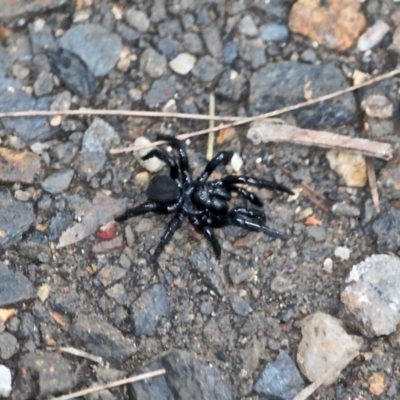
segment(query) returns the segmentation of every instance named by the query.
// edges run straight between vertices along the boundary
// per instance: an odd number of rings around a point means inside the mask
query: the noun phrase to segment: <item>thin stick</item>
[[[326,197],[312,189],[308,184],[304,182],[300,182],[300,185],[305,191],[304,195],[315,205],[323,211],[328,214],[331,212],[331,207],[332,203]],[[274,164],[279,168],[287,175],[293,179],[295,178],[290,170],[274,160]]]
[[[209,123],[209,128],[214,128],[215,124],[215,121],[211,118],[215,116],[215,96],[214,92],[210,92],[209,105],[209,116],[211,117]],[[206,158],[209,162],[212,159],[213,155],[214,148],[215,132],[210,132],[208,138],[207,149]]]
[[[90,388],[84,389],[70,394],[57,397],[53,397],[52,400],[70,400],[93,393],[99,391],[124,385],[146,379],[162,375],[166,373],[166,369],[162,369],[154,371],[132,377],[126,378],[109,383],[101,385],[97,385]]]
[[[376,213],[379,213],[380,211],[379,195],[378,190],[376,177],[375,170],[373,165],[373,161],[370,157],[366,159],[367,167],[367,174],[373,203]]]
[[[361,138],[356,138],[324,131],[319,131],[299,128],[295,126],[284,124],[272,124],[267,120],[254,122],[251,126],[246,136],[256,145],[262,142],[287,142],[311,146],[315,146],[325,148],[360,152],[366,155],[389,160],[392,156],[392,147],[390,144]]]
[[[93,116],[99,115],[106,116],[144,117],[148,117],[150,118],[154,117],[184,119],[209,120],[211,119],[219,121],[231,121],[242,120],[244,117],[222,116],[213,116],[198,114],[174,113],[170,112],[148,111],[117,110],[97,109],[88,109],[83,108],[75,110],[60,110],[56,111],[40,110],[16,111],[4,112],[0,112],[0,118],[32,117],[55,116],[61,115],[66,116],[88,115]]]

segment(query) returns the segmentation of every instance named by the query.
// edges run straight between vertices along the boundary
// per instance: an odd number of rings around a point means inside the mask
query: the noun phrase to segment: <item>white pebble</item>
[[[333,270],[333,260],[329,257],[325,259],[323,263],[323,267],[324,271],[328,273],[328,274],[332,274]]]
[[[350,258],[351,250],[347,247],[343,246],[339,246],[335,249],[334,254],[335,256],[343,260],[347,260]]]
[[[147,153],[153,149],[153,147],[149,147],[138,151],[135,154],[138,159],[139,163],[148,171],[153,173],[159,171],[163,168],[165,164],[157,158],[153,157],[147,160],[143,160],[142,157],[146,155]],[[134,146],[138,146],[147,145],[151,143],[150,140],[142,136],[136,139],[134,143]]]
[[[193,68],[196,61],[196,57],[188,53],[182,53],[177,56],[177,57],[170,61],[169,65],[172,70],[177,73],[181,75],[185,75],[189,73],[192,69]]]
[[[12,387],[12,378],[10,369],[3,365],[0,365],[0,397],[4,398],[8,398],[11,393]]]
[[[236,172],[238,172],[241,168],[243,165],[243,161],[239,154],[235,152],[232,157],[231,162],[232,169]]]
[[[390,30],[390,28],[387,23],[381,20],[377,20],[374,25],[367,29],[367,31],[362,34],[359,38],[357,46],[358,50],[362,51],[366,51],[372,48],[380,42],[383,38]]]

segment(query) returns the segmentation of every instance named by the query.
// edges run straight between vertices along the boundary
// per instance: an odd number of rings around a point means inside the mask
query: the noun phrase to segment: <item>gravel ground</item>
[[[173,135],[206,128],[206,121],[95,116],[1,118],[0,179],[5,183],[0,190],[0,395],[17,400],[47,398],[142,372],[165,367],[166,377],[92,394],[87,399],[174,399],[183,398],[226,399],[292,399],[311,379],[297,363],[304,318],[320,311],[344,321],[348,333],[364,337],[359,354],[329,386],[318,388],[311,399],[395,399],[400,397],[397,319],[390,331],[362,327],[350,322],[340,297],[352,267],[373,254],[399,252],[400,195],[398,145],[398,78],[392,79],[283,116],[287,124],[391,142],[396,153],[392,161],[371,160],[377,174],[381,213],[376,213],[366,181],[366,160],[341,159],[337,153],[289,144],[254,144],[245,137],[248,126],[227,130],[217,136],[215,151],[230,150],[236,152],[235,161],[215,171],[215,178],[234,173],[275,180],[293,189],[296,196],[255,189],[263,199],[268,225],[290,236],[286,242],[230,226],[215,232],[222,247],[221,261],[217,261],[207,241],[185,221],[155,265],[149,260],[168,222],[167,217],[148,214],[121,224],[107,224],[126,209],[143,201],[148,182],[164,165],[144,165],[137,153],[110,154],[109,149],[131,145],[142,135],[153,141],[158,133]],[[350,22],[324,34],[319,26],[302,33],[299,21],[310,19],[290,1],[222,1],[160,0],[131,2],[98,0],[9,2],[0,0],[0,111],[77,109],[146,110],[207,114],[211,91],[216,95],[216,115],[253,116],[351,86],[355,71],[378,76],[397,67],[400,50],[400,8],[394,0],[369,0],[346,7]],[[206,137],[200,136],[185,142],[193,175],[198,177],[206,163]],[[359,36],[378,20],[384,21],[383,35],[370,50],[356,44]],[[300,182],[305,182],[325,197],[332,208],[326,214],[301,193]],[[349,1],[327,0],[318,12],[344,8]],[[349,167],[343,172],[333,171],[332,158]],[[91,354],[77,356],[58,348],[76,348]],[[277,165],[288,167],[294,177],[287,176]]]

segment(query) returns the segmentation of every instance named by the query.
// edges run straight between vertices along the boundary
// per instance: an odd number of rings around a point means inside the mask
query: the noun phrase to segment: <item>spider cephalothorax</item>
[[[155,157],[169,165],[170,175],[158,175],[151,180],[147,189],[148,200],[134,208],[130,208],[123,214],[115,219],[120,223],[132,217],[151,212],[162,214],[175,214],[169,223],[153,255],[153,260],[157,259],[176,231],[181,225],[186,216],[196,230],[204,234],[211,244],[217,258],[220,258],[221,248],[211,228],[221,228],[228,225],[238,226],[253,231],[260,231],[275,238],[286,239],[285,235],[278,231],[265,226],[266,216],[263,211],[253,208],[239,207],[229,208],[228,202],[231,198],[231,192],[236,193],[258,207],[262,207],[262,202],[257,195],[236,184],[244,184],[276,190],[292,194],[291,190],[278,183],[248,176],[238,176],[230,175],[214,181],[207,181],[211,173],[220,165],[225,165],[231,158],[234,153],[227,151],[219,152],[212,160],[208,162],[202,174],[196,179],[191,178],[186,151],[181,141],[171,136],[158,135],[157,139],[166,141],[179,152],[179,166],[172,157],[158,149],[151,150],[143,159]]]

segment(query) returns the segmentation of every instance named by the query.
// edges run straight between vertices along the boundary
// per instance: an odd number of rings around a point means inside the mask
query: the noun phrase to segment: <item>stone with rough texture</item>
[[[47,97],[36,98],[32,96],[24,91],[21,84],[16,80],[5,78],[0,79],[0,97],[1,111],[5,112],[10,111],[10,112],[32,110],[48,110],[50,106],[50,101]],[[1,122],[4,127],[14,132],[21,139],[25,141],[43,140],[51,137],[55,131],[49,124],[46,117],[23,117],[19,118],[2,118]]]
[[[269,64],[253,73],[250,80],[250,90],[249,103],[251,114],[256,115],[303,102],[305,98],[305,86],[307,84],[308,98],[316,98],[348,87],[349,85],[341,70],[332,64],[310,65],[302,63],[289,61],[284,61]],[[296,121],[304,128],[316,128],[321,129],[322,126],[339,126],[354,122],[356,118],[356,102],[353,94],[348,93],[336,98],[318,103],[318,105],[293,111]]]
[[[362,337],[349,335],[345,331],[340,320],[322,312],[318,312],[305,318],[302,324],[302,338],[297,351],[297,363],[300,370],[310,381],[314,382],[318,380],[323,376],[327,375],[323,385],[328,386],[336,381],[342,371],[347,365],[358,353],[362,345],[363,341]]]
[[[382,254],[371,256],[353,267],[346,281],[348,285],[341,294],[341,299],[345,306],[347,311],[352,317],[353,321],[352,326],[357,328],[364,335],[370,337],[388,335],[396,331],[396,327],[400,322],[400,295],[399,291],[400,283],[400,262],[398,258],[389,255]]]
[[[200,58],[195,65],[194,69],[192,71],[193,75],[197,77],[200,80],[204,82],[210,82],[216,78],[223,71],[223,67],[219,64],[217,60],[207,55]]]
[[[10,194],[8,190],[4,189],[0,190],[0,248],[3,249],[8,247],[17,242],[21,239],[23,233],[26,232],[35,221],[35,216],[32,205],[28,203],[17,202]]]
[[[275,361],[268,364],[263,371],[260,377],[254,385],[254,391],[259,394],[275,399],[284,400],[292,400],[304,387],[304,381],[299,372],[295,364],[285,351],[281,351]]]
[[[18,152],[2,147],[0,150],[0,181],[5,182],[10,182],[33,183],[35,177],[38,173],[40,169],[40,157],[34,153],[28,151]]]
[[[367,167],[365,158],[362,154],[345,151],[331,150],[327,152],[326,156],[329,162],[330,168],[336,172],[345,182],[347,186],[354,187],[364,187],[367,182]]]
[[[25,17],[30,17],[36,15],[43,15],[44,12],[57,9],[63,6],[69,2],[68,0],[49,0],[45,1],[41,0],[33,0],[29,1],[23,0],[15,0],[11,1],[7,0],[0,0],[0,20],[8,22],[12,19],[15,19]]]
[[[359,36],[364,30],[366,26],[366,19],[360,8],[360,2],[357,0],[331,0],[322,2],[315,0],[298,0],[292,7],[289,17],[289,27],[291,31],[305,36],[329,48],[341,51],[349,49],[357,40]]]
[[[154,361],[147,366],[136,372],[141,373],[156,370],[162,368],[166,369],[166,374],[149,380],[145,380],[131,384],[130,389],[133,396],[138,399],[164,399],[168,400],[181,399],[233,400],[234,397],[231,389],[220,377],[216,369],[207,364],[196,359],[186,352],[179,350],[174,350],[159,359]]]
[[[14,305],[19,303],[28,301],[33,300],[36,296],[35,290],[32,285],[29,281],[25,276],[21,274],[15,273],[9,269],[6,265],[0,263],[0,307],[6,307]]]
[[[136,352],[136,346],[133,340],[124,336],[120,331],[98,316],[92,315],[90,316],[80,315],[72,327],[71,334],[74,340],[78,343],[83,346],[86,351],[101,357],[111,363],[123,363]]]
[[[65,170],[59,171],[53,174],[48,176],[45,180],[42,181],[41,185],[42,189],[50,193],[55,194],[61,193],[68,189],[73,177],[74,173],[73,169],[67,169]]]
[[[160,284],[155,284],[142,293],[142,294],[131,306],[132,319],[135,326],[135,333],[138,337],[140,335],[151,334],[156,329],[160,319],[163,318],[169,319],[170,315],[170,310],[167,292],[164,286]]]
[[[96,152],[105,153],[111,147],[120,143],[120,139],[113,127],[106,122],[100,118],[96,117],[86,131],[85,131],[82,142],[82,152]]]
[[[172,70],[177,73],[181,75],[185,75],[189,73],[192,69],[196,61],[196,57],[188,53],[182,53],[177,56],[177,57],[170,61],[169,65]]]
[[[92,24],[75,25],[66,32],[64,36],[59,41],[61,47],[79,56],[85,63],[96,77],[107,75],[116,64],[119,59],[120,53],[122,49],[122,42],[119,36],[110,32],[100,25]]]

